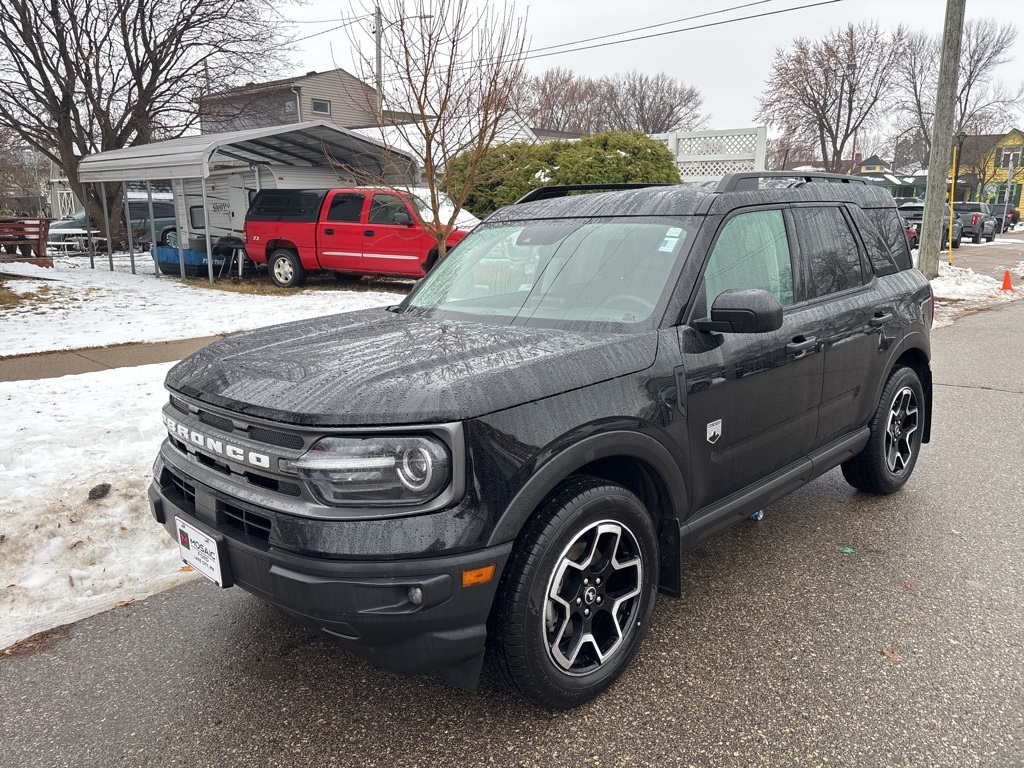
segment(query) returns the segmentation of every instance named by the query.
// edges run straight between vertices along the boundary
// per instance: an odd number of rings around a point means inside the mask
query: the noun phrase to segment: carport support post
[[[206,187],[207,181],[207,177],[201,178],[202,190],[202,197],[204,221],[204,228],[207,256],[208,271],[209,281],[211,288],[214,286],[212,245],[208,217],[208,204]]]
[[[85,214],[84,224],[86,229],[89,250],[90,262],[90,268],[95,270],[95,247],[90,220],[88,204],[89,205],[87,189],[85,183],[82,183],[82,198]]]
[[[134,245],[131,226],[130,213],[127,191],[127,184],[122,182],[123,203],[130,260],[132,274],[136,274],[134,255]]]
[[[179,213],[178,200],[174,199],[174,204],[175,228],[177,236],[177,247],[179,260],[180,276],[182,281],[186,280],[185,272],[184,257],[182,246],[182,231]],[[174,180],[172,180],[172,196],[176,198],[177,194]],[[181,201],[184,202],[184,183],[182,180],[181,185]]]
[[[154,275],[159,278],[160,274],[158,262],[157,249],[158,246],[156,236],[153,202],[151,181],[147,179],[146,183],[148,210],[151,234],[151,248],[150,252],[154,263]]]
[[[112,246],[110,230],[110,225],[105,184],[105,182],[100,181],[101,201],[104,219],[109,269],[114,272],[112,254]]]

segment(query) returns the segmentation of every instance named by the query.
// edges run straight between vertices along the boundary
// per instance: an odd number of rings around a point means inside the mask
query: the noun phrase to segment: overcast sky
[[[537,74],[550,67],[561,66],[592,77],[635,69],[651,74],[662,71],[702,90],[706,111],[712,113],[711,129],[754,126],[757,101],[777,47],[787,47],[796,36],[820,37],[830,29],[866,19],[876,19],[886,28],[901,24],[930,33],[941,33],[945,9],[945,0],[842,0],[829,4],[711,27],[563,54],[538,57],[526,62],[530,72]],[[519,12],[526,12],[532,50],[539,49],[744,5],[752,0],[549,0],[530,4],[518,3]],[[296,72],[323,71],[338,66],[354,70],[352,48],[347,31],[343,29],[296,43]],[[822,0],[766,0],[746,8],[627,35],[637,36],[811,4]],[[323,0],[311,0],[293,14],[296,20],[338,19],[362,12],[358,6]],[[1014,21],[1013,8],[1021,9],[1018,0],[967,0],[967,18],[991,16],[1003,22]],[[1018,39],[1014,53],[1015,61],[1001,69],[999,78],[1012,85],[1024,78],[1024,39]],[[296,24],[296,34],[307,35],[335,26],[339,22],[316,24]],[[353,34],[365,36],[365,51],[373,51],[370,22],[353,26]]]

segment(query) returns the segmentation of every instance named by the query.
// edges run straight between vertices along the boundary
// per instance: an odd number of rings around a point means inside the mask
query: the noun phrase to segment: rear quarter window
[[[911,258],[904,228],[896,208],[862,209],[854,209],[854,216],[872,266],[876,275],[881,276],[892,274],[912,266]]]

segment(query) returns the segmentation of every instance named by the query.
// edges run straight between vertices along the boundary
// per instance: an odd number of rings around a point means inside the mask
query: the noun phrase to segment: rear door
[[[691,461],[694,509],[706,507],[805,457],[815,440],[821,391],[822,357],[819,353],[823,323],[821,309],[801,301],[801,273],[794,265],[790,233],[781,208],[742,211],[729,217],[720,228],[703,273],[691,319],[706,317],[718,293],[731,288],[759,288],[773,293],[784,307],[783,326],[777,331],[753,334],[699,332],[689,326],[681,329],[683,390]]]
[[[422,265],[434,240],[425,234],[414,211],[397,195],[386,193],[374,193],[370,202],[366,226],[364,230],[363,249],[364,262],[367,273],[401,275],[419,277],[423,275]],[[395,222],[395,214],[404,213],[413,221],[412,226]]]
[[[362,252],[363,230],[362,220],[365,214],[366,196],[360,193],[342,190],[331,193],[324,209],[326,213],[317,224],[317,241],[320,266],[324,269],[361,274],[365,272]]]

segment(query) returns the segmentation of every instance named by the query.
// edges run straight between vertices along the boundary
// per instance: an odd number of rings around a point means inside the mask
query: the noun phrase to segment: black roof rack
[[[780,171],[744,171],[725,175],[715,189],[716,193],[751,191],[758,190],[760,179],[795,179],[805,183],[820,181],[836,183],[846,183],[869,184],[864,178],[824,172]]]
[[[617,191],[662,186],[678,186],[664,183],[609,183],[603,184],[559,185],[538,187],[528,192],[514,204],[520,204],[537,201],[564,197],[573,192]]]

